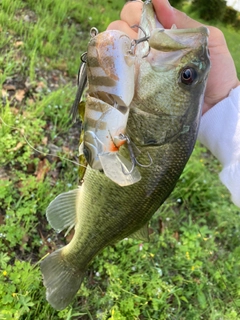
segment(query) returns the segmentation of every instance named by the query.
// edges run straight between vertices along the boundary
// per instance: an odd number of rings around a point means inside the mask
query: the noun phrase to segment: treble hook
[[[141,26],[137,25],[133,25],[132,27],[131,25],[131,28],[135,28],[136,27],[140,29],[144,34],[144,37],[143,37],[139,39],[135,39],[133,40],[136,44],[136,45],[142,42],[147,41],[149,41],[147,40],[151,37],[149,35],[148,37],[145,31]]]
[[[149,42],[148,41],[150,37],[149,35],[148,37],[145,31],[141,26],[137,25],[133,25],[132,27],[131,25],[131,28],[135,28],[136,27],[140,29],[144,34],[144,37],[143,37],[139,39],[133,39],[131,43],[130,53],[133,54],[133,52],[136,46],[140,43],[145,41]],[[149,55],[151,47],[149,45],[149,49],[147,54],[142,57],[143,58],[147,57]]]
[[[147,152],[148,157],[150,161],[151,162],[147,165],[144,165],[140,163],[139,163],[134,154],[134,153],[133,149],[131,145],[131,141],[129,137],[128,136],[121,133],[119,134],[119,138],[126,141],[128,148],[132,165],[131,170],[128,172],[125,171],[121,163],[123,173],[126,175],[128,175],[132,173],[136,165],[137,165],[144,168],[150,167],[152,165],[153,161],[149,153]]]
[[[81,64],[79,68],[78,75],[78,85],[80,84],[80,80],[81,78],[85,72],[86,65],[87,61],[87,52],[84,52],[81,56],[80,58],[81,62]],[[92,27],[90,30],[90,37],[92,38],[94,37],[99,33],[97,28],[96,27]],[[86,76],[85,74],[84,76]]]
[[[84,70],[86,66],[85,66],[87,62],[87,52],[84,52],[81,56],[80,58],[81,62],[81,64],[79,68],[78,75],[78,86],[80,83],[80,79],[82,74],[83,74],[85,70]],[[94,37],[99,33],[97,28],[96,27],[92,27],[90,30],[90,37],[92,38]]]
[[[78,72],[78,77],[77,81],[78,87],[75,99],[71,108],[70,112],[70,116],[71,116],[73,121],[75,121],[78,112],[79,104],[80,102],[85,88],[87,83],[87,52],[84,52],[81,56],[80,58],[81,62]],[[98,32],[97,28],[94,27],[90,29],[90,37],[93,38],[98,34]]]
[[[78,87],[80,84],[80,80],[83,75],[85,71],[84,69],[85,67],[86,62],[87,64],[87,52],[84,52],[81,56],[80,58],[81,62],[78,73],[78,80],[77,78]]]
[[[138,161],[135,157],[136,164],[141,167],[146,168],[150,167],[153,163],[153,161],[148,151],[147,154],[150,161],[150,163],[146,165],[144,165],[138,162]]]
[[[132,165],[132,167],[130,171],[128,172],[125,171],[123,166],[121,163],[123,173],[126,175],[128,175],[132,173],[136,165],[136,159],[131,145],[131,141],[130,141],[129,137],[121,133],[120,132],[119,137],[120,139],[125,140],[126,140],[129,152]]]

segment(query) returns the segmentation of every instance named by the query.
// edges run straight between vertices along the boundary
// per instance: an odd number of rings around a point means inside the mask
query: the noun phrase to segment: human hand
[[[240,81],[238,80],[235,65],[226,43],[223,33],[218,28],[210,26],[207,26],[210,32],[209,41],[209,46],[211,63],[211,67],[206,89],[203,108],[203,114],[220,101],[226,97],[232,89],[240,85]],[[201,26],[202,24],[192,19],[182,12],[172,7],[167,0],[152,0],[158,20],[160,21],[164,28],[169,29],[174,23],[179,29],[190,28],[195,28]],[[109,30],[119,30],[124,32],[134,39],[138,38],[137,37],[138,28],[132,29],[131,26],[139,24],[141,15],[143,2],[141,1],[133,1],[127,3],[123,8],[121,14],[121,20],[112,22],[108,27]]]

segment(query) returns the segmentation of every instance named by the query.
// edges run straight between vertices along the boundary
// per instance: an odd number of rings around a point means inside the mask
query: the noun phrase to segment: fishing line
[[[45,153],[39,150],[32,146],[30,142],[28,140],[24,133],[18,128],[13,126],[8,125],[2,118],[0,115],[0,119],[3,124],[8,127],[19,132],[24,139],[28,146],[36,152],[44,156],[52,156],[56,157],[56,154],[50,153]],[[75,161],[67,159],[67,158],[62,157],[58,155],[57,156],[58,158],[62,160],[64,160],[73,164],[78,165],[76,166],[87,168],[87,167]]]

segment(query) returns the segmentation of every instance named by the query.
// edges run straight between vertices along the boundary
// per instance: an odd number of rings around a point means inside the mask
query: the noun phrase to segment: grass
[[[240,210],[231,203],[228,192],[217,178],[222,166],[198,143],[173,193],[151,220],[152,235],[150,243],[142,243],[130,238],[105,249],[92,263],[79,293],[70,307],[59,312],[52,309],[45,299],[45,293],[38,264],[44,256],[66,242],[62,234],[57,235],[49,226],[45,217],[46,207],[56,195],[77,185],[77,166],[72,163],[76,160],[79,135],[79,122],[73,126],[69,120],[68,113],[76,92],[75,87],[80,55],[86,49],[90,27],[97,26],[102,32],[110,21],[117,19],[124,1],[66,1],[1,0],[0,5],[0,82],[1,86],[0,165],[0,319],[8,320],[17,319],[83,319],[140,320],[144,319],[239,320],[240,306],[239,256],[240,252]],[[239,52],[240,33],[217,23],[224,33],[240,76]]]
[[[237,32],[229,27],[230,28],[225,27],[227,26],[217,25],[223,32],[225,36],[227,43],[235,63],[237,71],[238,77],[239,79],[240,77],[240,62],[237,54],[240,50],[240,32]]]

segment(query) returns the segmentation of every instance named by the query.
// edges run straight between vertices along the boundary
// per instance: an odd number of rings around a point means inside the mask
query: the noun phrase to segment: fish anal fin
[[[148,224],[146,224],[146,225],[135,232],[128,237],[130,237],[134,239],[141,240],[147,242],[149,242],[150,238],[149,240],[149,235]]]
[[[62,249],[59,249],[48,256],[42,261],[40,265],[41,271],[43,275],[43,282],[47,290],[46,293],[46,298],[53,308],[57,310],[61,310],[67,307],[71,302],[80,287],[82,280],[84,276],[84,272],[81,272],[75,268],[62,258]]]
[[[49,205],[46,211],[46,213],[47,219],[51,226],[58,232],[60,232],[65,229],[70,227],[70,226],[74,227],[76,222],[77,206],[76,208],[77,200],[78,196],[79,198],[80,192],[80,188],[73,190],[61,194],[56,197]]]

